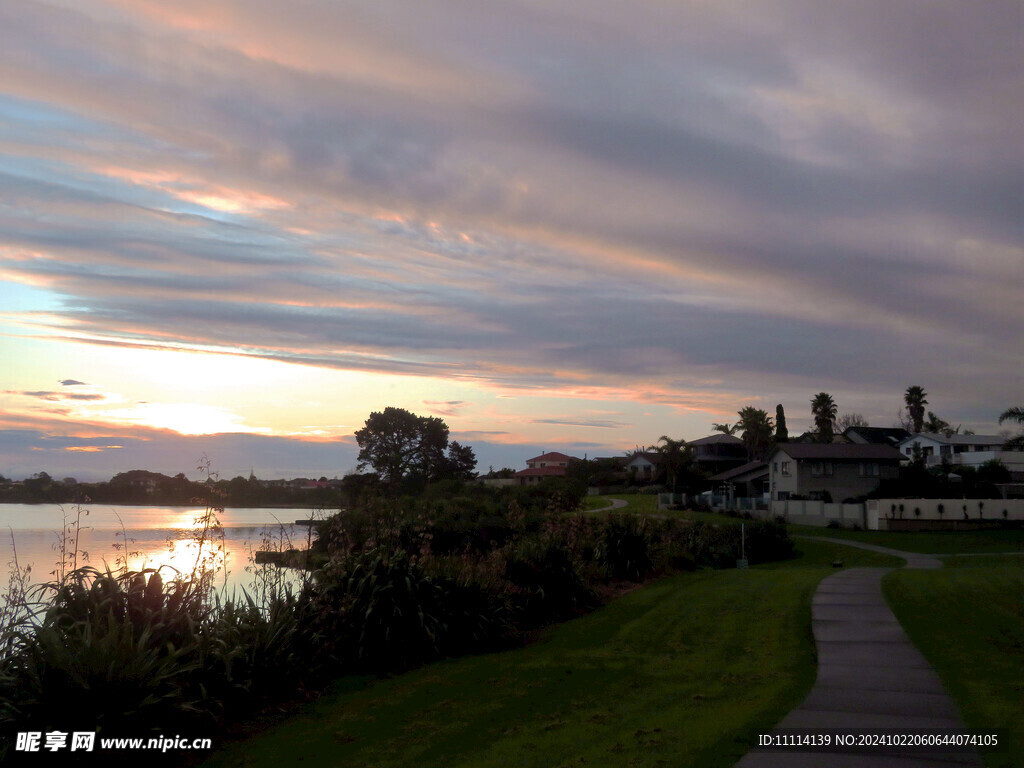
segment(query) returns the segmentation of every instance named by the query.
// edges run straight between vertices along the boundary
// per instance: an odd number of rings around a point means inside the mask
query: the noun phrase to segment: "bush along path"
[[[882,596],[881,579],[891,568],[853,568],[831,575],[821,582],[812,600],[812,627],[818,654],[818,676],[811,692],[800,706],[788,714],[764,740],[737,763],[737,768],[798,768],[827,765],[848,768],[952,768],[984,765],[977,750],[973,747],[931,746],[909,746],[897,743],[908,737],[968,733],[953,701],[946,692],[936,672],[909,639]],[[942,564],[937,558],[844,540],[842,544],[905,558],[907,568],[939,568]],[[838,736],[852,736],[852,743],[837,745]],[[821,537],[806,537],[836,543],[840,541]]]

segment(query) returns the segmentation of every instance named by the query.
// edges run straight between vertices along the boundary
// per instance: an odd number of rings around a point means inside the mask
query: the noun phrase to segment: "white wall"
[[[826,527],[830,522],[835,521],[846,527],[851,527],[855,524],[866,528],[865,505],[856,504],[827,503],[820,501],[771,501],[771,516],[781,516],[791,523],[822,527]]]
[[[880,520],[892,517],[908,520],[956,520],[960,521],[964,519],[964,505],[969,520],[1024,520],[1024,499],[993,499],[975,500],[953,499],[880,499],[868,501],[868,515]],[[904,508],[902,516],[898,508],[901,504]],[[941,503],[944,513],[939,513],[938,508]],[[979,514],[979,500],[983,505]],[[1003,509],[1008,513],[1004,518]],[[920,515],[914,511],[919,509]],[[891,509],[895,504],[896,510]]]

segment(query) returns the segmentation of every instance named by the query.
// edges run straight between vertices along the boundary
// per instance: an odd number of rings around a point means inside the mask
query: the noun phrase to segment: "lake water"
[[[107,563],[114,571],[124,562],[126,550],[129,570],[164,567],[161,573],[167,581],[175,575],[173,568],[186,573],[191,572],[199,559],[215,562],[220,569],[217,586],[226,586],[229,592],[238,587],[249,587],[252,580],[252,552],[260,549],[296,547],[303,550],[308,545],[309,527],[294,525],[294,520],[311,518],[310,509],[259,509],[229,508],[217,513],[223,532],[223,549],[219,537],[199,547],[203,526],[197,520],[206,512],[202,506],[177,507],[82,505],[89,513],[82,515],[77,550],[87,553],[87,559],[79,554],[78,565],[90,565],[102,571]],[[32,584],[44,583],[51,580],[60,560],[58,540],[62,526],[73,523],[77,511],[75,506],[0,504],[0,589],[6,586],[15,556],[20,566],[32,565]],[[127,547],[118,548],[127,537]]]

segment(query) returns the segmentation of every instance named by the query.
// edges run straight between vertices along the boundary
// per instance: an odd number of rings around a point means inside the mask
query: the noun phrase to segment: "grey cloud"
[[[943,378],[975,409],[983,398],[1012,399],[1021,314],[1018,305],[991,299],[1024,287],[1020,269],[994,272],[953,257],[957,241],[974,239],[997,248],[1021,248],[1024,162],[1012,114],[1020,6],[1002,0],[968,12],[953,2],[914,6],[770,2],[737,15],[713,4],[664,6],[639,15],[623,6],[517,8],[483,3],[458,14],[434,12],[434,6],[352,10],[383,57],[411,50],[414,60],[467,74],[435,101],[401,86],[259,60],[172,30],[116,25],[34,3],[0,11],[1,61],[12,74],[31,71],[41,100],[68,101],[52,115],[27,119],[47,141],[106,162],[105,135],[148,168],[168,165],[225,185],[279,194],[296,202],[296,210],[260,218],[220,216],[183,203],[167,190],[139,189],[60,161],[21,160],[0,186],[8,212],[0,212],[4,244],[53,254],[53,262],[6,262],[5,269],[50,282],[65,295],[65,316],[89,331],[148,342],[162,336],[239,348],[270,357],[336,367],[464,376],[536,387],[558,382],[550,371],[565,367],[597,384],[643,377],[652,383],[683,382],[691,372],[758,390],[798,376],[814,389],[829,382],[897,390],[910,375]],[[761,120],[751,100],[764,90],[801,97],[807,77],[820,74],[867,89],[858,110],[823,110],[799,141]],[[311,3],[291,27],[270,4],[246,21],[276,20],[284,32],[329,37],[339,10]],[[670,276],[589,262],[588,245],[681,270]],[[866,112],[878,105],[906,117],[914,132],[903,137],[878,130]],[[477,238],[473,246],[433,232],[434,221]],[[403,217],[401,222],[367,220],[375,205]],[[685,208],[694,199],[708,208],[708,222]],[[31,131],[17,130],[9,138],[30,146]],[[685,269],[711,276],[690,285]],[[800,98],[782,118],[799,118]],[[546,236],[570,243],[546,248]]]
[[[567,418],[563,419],[553,418],[546,418],[542,419],[531,419],[529,423],[540,424],[550,424],[594,428],[619,429],[631,426],[627,423],[608,420],[590,419],[575,419]]]
[[[458,414],[467,403],[461,400],[447,401],[432,401],[424,400],[423,404],[427,406],[432,413],[436,413],[445,416],[454,416]]]
[[[66,379],[58,382],[64,386],[86,386],[86,383],[72,379]]]

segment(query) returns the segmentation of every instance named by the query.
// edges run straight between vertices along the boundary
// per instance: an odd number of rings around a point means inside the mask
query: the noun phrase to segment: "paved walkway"
[[[818,675],[813,689],[804,702],[773,728],[772,735],[794,735],[798,732],[834,735],[836,731],[871,733],[913,733],[968,732],[936,673],[908,638],[884,600],[881,589],[881,577],[892,569],[880,568],[855,568],[837,572],[821,581],[812,601],[812,628],[818,652]],[[977,751],[931,751],[894,747],[851,747],[816,752],[804,747],[754,749],[740,760],[736,768],[955,768],[983,766]],[[853,546],[906,558],[908,568],[937,568],[942,566],[937,558],[844,540],[814,537],[846,546]]]

